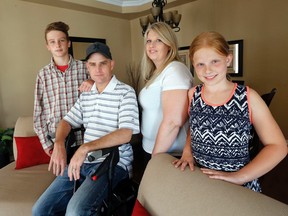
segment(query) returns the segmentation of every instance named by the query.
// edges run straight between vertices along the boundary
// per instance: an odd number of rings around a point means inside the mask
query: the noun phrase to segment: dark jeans
[[[95,215],[97,211],[103,200],[107,198],[108,194],[108,178],[105,174],[95,181],[91,181],[91,176],[95,171],[98,168],[99,164],[82,164],[80,172],[80,186],[77,191],[73,194],[74,185],[74,181],[70,181],[67,172],[67,168],[66,168],[63,176],[58,176],[46,190],[37,201],[34,205],[32,211],[32,215],[39,216],[45,215],[49,216],[54,215],[64,215],[65,213],[70,216],[89,215]],[[113,177],[113,188],[121,181],[126,178],[128,178],[128,172],[122,168],[117,165],[114,170]]]

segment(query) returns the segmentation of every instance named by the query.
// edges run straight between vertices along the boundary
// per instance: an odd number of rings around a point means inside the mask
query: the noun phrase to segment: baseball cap
[[[100,42],[96,42],[92,44],[87,48],[86,52],[86,56],[85,60],[87,61],[92,54],[95,53],[99,53],[106,57],[107,58],[112,60],[112,55],[111,55],[109,47],[105,44]]]

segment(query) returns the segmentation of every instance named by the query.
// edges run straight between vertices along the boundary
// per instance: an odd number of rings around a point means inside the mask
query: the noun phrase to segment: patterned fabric
[[[249,149],[249,139],[251,138],[250,131],[252,127],[249,116],[248,91],[248,87],[235,84],[232,97],[224,104],[217,106],[207,104],[201,96],[205,87],[202,85],[197,86],[190,106],[190,117],[191,145],[194,158],[197,164],[202,167],[229,172],[237,171],[250,162]],[[261,191],[261,188],[257,179],[244,185],[244,186],[256,191]]]
[[[133,88],[117,80],[114,75],[108,85],[102,93],[98,93],[95,83],[90,92],[83,92],[76,103],[64,118],[67,121],[74,127],[78,127],[83,124],[85,129],[84,138],[84,143],[96,140],[118,129],[125,128],[131,129],[134,134],[139,133],[139,118],[137,101],[135,92]],[[126,170],[128,170],[130,175],[132,174],[132,170],[133,152],[131,144],[125,144],[119,147],[120,162],[117,164]],[[102,162],[107,155],[106,155],[92,162],[95,163]],[[89,163],[88,156],[96,152],[90,152],[87,156],[85,163]]]
[[[78,88],[83,81],[87,80],[88,76],[85,63],[81,61],[75,60],[70,55],[70,60],[68,64],[69,65],[67,69],[64,73],[58,70],[52,58],[50,64],[41,69],[37,77],[36,82],[34,104],[34,111],[33,115],[34,119],[34,129],[39,138],[44,150],[52,145],[52,143],[48,141],[47,136],[48,134],[53,136],[55,133],[57,124],[66,114],[74,104],[78,98],[80,93],[79,94]],[[78,132],[77,137],[77,145],[81,144],[81,132]]]

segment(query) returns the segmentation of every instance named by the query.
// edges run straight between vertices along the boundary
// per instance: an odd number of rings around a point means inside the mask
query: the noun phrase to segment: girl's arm
[[[269,109],[261,97],[257,92],[250,88],[250,102],[252,117],[253,124],[261,142],[263,143],[264,147],[253,160],[249,164],[239,171],[240,174],[244,176],[244,180],[246,177],[245,183],[261,176],[265,174],[274,168],[287,154],[287,146],[286,141],[282,132],[277,123],[273,117]]]
[[[284,136],[266,104],[258,94],[254,90],[250,89],[250,103],[252,115],[252,120],[256,131],[264,147],[251,162],[244,167],[240,171],[230,173],[217,171],[214,170],[202,169],[210,178],[219,179],[241,185],[248,182],[260,177],[268,172],[274,168],[287,154],[287,145]]]
[[[179,166],[182,171],[186,168],[187,164],[192,172],[194,169],[194,162],[193,155],[191,147],[191,140],[190,125],[189,128],[187,132],[187,136],[185,145],[183,151],[181,159],[179,161],[178,159],[172,162],[172,163],[177,169]],[[196,87],[189,89],[188,95],[189,107],[188,105],[187,113],[189,113],[191,103]]]
[[[190,129],[188,129],[188,131],[186,141],[185,148],[184,146],[183,153],[181,159],[177,159],[171,163],[177,168],[180,167],[180,168],[183,172],[187,165],[189,165],[190,170],[193,171],[194,169],[194,161],[191,146],[191,142]]]

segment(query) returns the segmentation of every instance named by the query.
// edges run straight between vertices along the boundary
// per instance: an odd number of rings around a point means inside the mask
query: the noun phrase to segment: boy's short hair
[[[48,24],[45,30],[45,39],[47,42],[47,35],[50,31],[54,30],[63,32],[66,36],[68,41],[69,41],[69,36],[68,32],[70,28],[66,23],[59,21],[60,22],[55,22]]]

